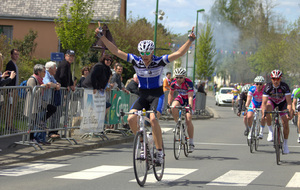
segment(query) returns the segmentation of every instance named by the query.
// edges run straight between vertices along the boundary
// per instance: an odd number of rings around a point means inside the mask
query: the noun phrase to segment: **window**
[[[0,34],[3,34],[7,36],[7,40],[8,38],[11,42],[13,38],[13,26],[10,26],[0,25]]]

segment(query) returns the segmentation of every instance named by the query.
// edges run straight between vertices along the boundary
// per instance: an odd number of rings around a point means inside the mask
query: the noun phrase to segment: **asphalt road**
[[[265,138],[260,141],[260,145],[257,152],[250,153],[249,148],[246,143],[246,138],[243,134],[244,130],[242,119],[234,115],[230,107],[217,107],[212,97],[208,97],[206,105],[215,110],[215,118],[206,120],[197,120],[193,122],[195,127],[195,151],[186,158],[182,153],[179,160],[175,160],[173,155],[172,144],[173,135],[172,128],[174,125],[174,121],[160,121],[164,132],[163,137],[166,150],[166,167],[163,179],[160,183],[154,179],[153,172],[149,172],[145,188],[158,189],[252,189],[300,189],[300,146],[296,141],[297,139],[296,128],[291,125],[289,142],[290,148],[290,155],[283,155],[281,165],[276,165],[274,150],[272,143],[266,141],[267,132],[265,130]],[[86,151],[85,152],[27,163],[23,163],[2,167],[0,170],[0,177],[1,189],[9,190],[21,189],[70,189],[74,190],[91,189],[140,189],[135,180],[132,165],[132,143],[125,143],[118,145]]]

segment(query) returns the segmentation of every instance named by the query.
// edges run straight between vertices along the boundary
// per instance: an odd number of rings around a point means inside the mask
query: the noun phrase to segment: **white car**
[[[216,105],[220,106],[221,105],[231,105],[232,103],[233,95],[231,91],[234,89],[231,87],[223,87],[219,89],[220,90],[216,92],[216,96],[215,97],[216,101]]]

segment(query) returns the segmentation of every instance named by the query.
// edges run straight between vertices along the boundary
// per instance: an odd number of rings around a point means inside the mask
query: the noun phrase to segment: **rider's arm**
[[[104,36],[101,36],[100,38],[101,40],[111,53],[120,58],[126,61],[127,61],[127,53],[124,52],[120,50],[111,42]],[[99,33],[99,28],[98,28],[94,31],[97,33]]]
[[[262,113],[262,116],[264,116],[264,111],[266,110],[267,100],[268,102],[268,97],[267,96],[263,96],[262,101],[261,109]]]
[[[247,95],[247,100],[245,106],[246,108],[249,107],[252,97],[253,96]]]
[[[173,99],[174,93],[175,92],[171,90],[169,91],[168,100],[168,105],[171,105]]]
[[[188,92],[188,101],[191,108],[193,108],[193,94],[194,96],[193,91],[189,91],[191,92]]]
[[[194,40],[191,40],[196,38],[196,37],[194,33],[193,32],[194,27],[193,26],[191,34],[189,35],[189,39],[187,40],[185,44],[184,44],[175,52],[169,55],[168,58],[169,62],[172,62],[185,54],[188,50]]]
[[[295,98],[293,99],[292,108],[295,112],[296,110],[297,98]]]
[[[290,94],[285,96],[286,97],[287,107],[288,111],[289,109],[289,115],[291,119],[293,117],[292,114],[293,116],[292,107],[291,94]]]

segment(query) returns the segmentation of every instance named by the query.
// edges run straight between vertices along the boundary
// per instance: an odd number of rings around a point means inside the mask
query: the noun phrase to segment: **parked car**
[[[215,97],[216,101],[216,105],[220,106],[223,105],[231,105],[232,103],[233,95],[231,91],[234,89],[231,87],[223,87],[219,89],[220,90],[216,92],[216,96]]]

